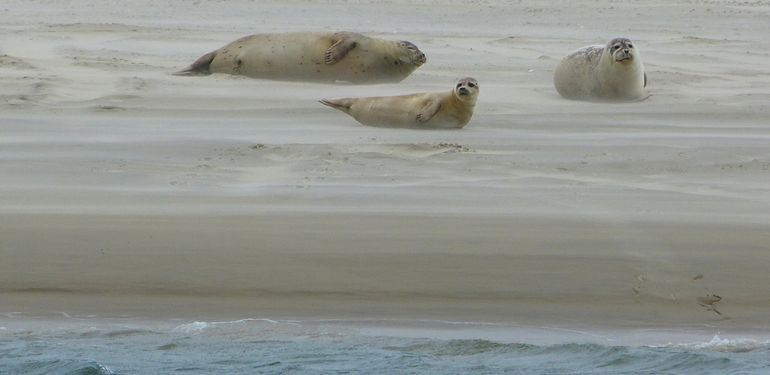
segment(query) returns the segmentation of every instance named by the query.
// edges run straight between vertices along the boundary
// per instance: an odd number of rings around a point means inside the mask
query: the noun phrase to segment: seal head
[[[631,40],[626,38],[615,38],[608,42],[606,49],[612,56],[615,62],[625,64],[633,62],[636,52],[635,48]]]
[[[426,63],[427,59],[424,53],[414,44],[408,41],[399,41],[398,44],[400,51],[398,59],[402,64],[414,65],[415,67],[419,67]]]
[[[456,85],[454,91],[455,97],[462,102],[469,105],[475,105],[479,92],[479,85],[476,79],[469,77],[465,77],[467,78],[460,79]]]

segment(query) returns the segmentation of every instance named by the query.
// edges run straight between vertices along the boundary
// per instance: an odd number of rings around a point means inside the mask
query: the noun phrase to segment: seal
[[[213,73],[223,73],[275,80],[321,82],[330,83],[339,81],[360,84],[395,82],[400,82],[426,62],[426,56],[413,43],[406,41],[394,41],[368,37],[358,33],[346,32],[328,33],[301,32],[295,33],[257,34],[243,37],[201,57],[188,67],[173,74],[176,75],[207,75]]]
[[[479,92],[478,82],[473,78],[462,78],[452,90],[443,92],[420,93],[398,96],[351,98],[329,99],[320,100],[320,103],[339,110],[348,114],[362,124],[371,126],[403,128],[440,129],[457,129],[462,128],[468,124],[472,116]]]
[[[614,38],[604,46],[589,46],[581,48],[564,58],[557,67],[554,74],[554,85],[559,94],[567,99],[610,101],[630,101],[644,99],[646,95],[645,88],[647,84],[647,78],[639,52],[629,38]]]

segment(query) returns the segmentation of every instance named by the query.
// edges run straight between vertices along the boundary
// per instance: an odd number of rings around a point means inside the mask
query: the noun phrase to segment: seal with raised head
[[[472,116],[479,92],[478,82],[473,78],[462,78],[452,90],[443,92],[421,93],[397,96],[327,99],[320,100],[321,103],[346,113],[364,125],[384,127],[437,129],[459,129],[467,125]]]
[[[646,97],[645,88],[647,84],[647,79],[639,52],[629,38],[614,38],[604,46],[599,45],[583,47],[564,58],[557,67],[554,74],[554,84],[560,95],[568,99],[610,101],[629,101],[642,99]]]
[[[188,67],[173,74],[180,75],[205,75],[213,73],[223,73],[275,80],[320,82],[348,82],[357,84],[395,82],[401,81],[426,62],[426,57],[413,43],[406,41],[394,41],[369,37],[357,33],[347,32],[328,33],[322,32],[300,32],[296,33],[258,34],[243,37],[201,57]]]

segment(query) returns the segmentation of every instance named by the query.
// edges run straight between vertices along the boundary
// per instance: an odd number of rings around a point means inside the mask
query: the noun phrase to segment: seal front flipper
[[[173,75],[184,76],[203,75],[207,75],[211,74],[209,67],[211,63],[217,55],[217,51],[213,51],[204,55],[199,58],[192,64],[186,68],[177,72],[173,73]]]
[[[335,33],[334,37],[336,41],[325,51],[325,64],[332,65],[338,62],[347,55],[347,53],[357,46],[355,34],[347,33]]]
[[[419,122],[424,123],[430,120],[437,113],[438,113],[441,108],[441,102],[437,100],[432,100],[427,102],[416,116],[416,120]]]
[[[646,72],[644,72],[644,86],[642,86],[646,88],[647,86],[648,80]]]

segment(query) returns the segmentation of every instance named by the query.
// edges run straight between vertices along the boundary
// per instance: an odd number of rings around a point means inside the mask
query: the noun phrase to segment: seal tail
[[[354,101],[350,98],[344,98],[340,99],[323,99],[319,100],[320,103],[344,112],[348,113]]]
[[[217,50],[206,54],[197,59],[193,64],[182,70],[173,73],[173,75],[183,76],[206,75],[212,74],[209,70],[209,66],[216,56]]]

